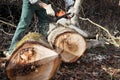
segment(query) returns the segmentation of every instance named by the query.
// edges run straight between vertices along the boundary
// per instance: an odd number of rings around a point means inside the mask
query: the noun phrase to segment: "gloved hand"
[[[75,8],[74,7],[70,7],[70,8],[67,13],[70,13],[69,16],[71,19],[75,14]]]
[[[55,16],[55,13],[53,9],[52,8],[51,4],[48,4],[48,5],[44,7],[46,11],[47,14],[53,16]]]
[[[33,4],[37,3],[39,1],[37,0],[29,0],[30,3]]]

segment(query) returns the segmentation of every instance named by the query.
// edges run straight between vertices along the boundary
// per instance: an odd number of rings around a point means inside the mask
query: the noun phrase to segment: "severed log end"
[[[60,60],[58,56],[58,53],[57,53],[52,49],[50,47],[46,47],[43,43],[42,41],[42,46],[40,40],[38,42],[35,40],[31,41],[31,40],[30,38],[30,42],[28,38],[27,41],[23,42],[22,43],[20,46],[15,49],[12,55],[7,63],[6,67],[6,71],[7,75],[10,80],[47,80],[51,79],[56,72],[59,66],[61,61]]]
[[[75,62],[82,54],[83,56],[85,49],[86,51],[87,45],[85,39],[79,34],[77,33],[73,30],[68,28],[62,27],[58,27],[52,31],[49,35],[48,37],[48,41],[52,43],[51,44],[55,46],[55,49],[59,54],[61,58],[64,62]]]
[[[58,36],[55,41],[56,50],[61,52],[60,55],[61,53],[61,57],[64,62],[73,62],[77,60],[82,54],[83,56],[83,54],[86,49],[86,43],[83,37],[76,33],[71,33],[67,32],[69,33],[64,33]]]

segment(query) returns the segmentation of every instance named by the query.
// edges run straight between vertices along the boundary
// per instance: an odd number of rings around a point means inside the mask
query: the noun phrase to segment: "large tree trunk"
[[[10,59],[7,64],[6,69],[7,74],[9,79],[12,80],[49,80],[54,75],[57,70],[58,66],[59,68],[60,60],[57,53],[48,45],[48,43],[40,34],[36,33],[30,33],[24,37],[17,45]]]
[[[51,31],[50,32],[48,36],[48,40],[50,43],[55,49],[59,54],[61,58],[64,62],[75,62],[79,57],[83,55],[83,54],[86,49],[86,42],[83,37],[74,30],[67,27],[59,26],[55,28]]]

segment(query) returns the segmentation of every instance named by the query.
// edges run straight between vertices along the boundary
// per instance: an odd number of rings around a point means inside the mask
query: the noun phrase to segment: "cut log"
[[[86,42],[82,36],[72,29],[71,29],[67,27],[60,26],[58,27],[57,27],[50,32],[48,36],[48,42],[53,45],[55,49],[59,54],[61,58],[64,62],[75,62],[82,54],[83,56],[83,54],[87,47],[86,44]]]
[[[48,43],[40,34],[36,33],[30,33],[24,37],[18,44],[15,49],[11,57],[10,56],[10,60],[7,63],[6,67],[6,71],[9,79],[12,80],[47,80],[51,79],[57,70],[57,69],[59,66],[61,61],[60,60],[58,56],[58,53],[55,52],[48,44]]]

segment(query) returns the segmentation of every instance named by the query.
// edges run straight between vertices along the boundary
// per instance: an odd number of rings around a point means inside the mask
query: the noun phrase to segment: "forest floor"
[[[79,58],[76,62],[72,63],[62,63],[57,73],[54,77],[53,80],[120,80],[120,48],[118,48],[110,44],[107,44],[103,47],[97,47],[89,49],[87,49],[84,55]],[[84,0],[83,7],[80,17],[88,18],[104,27],[109,30],[111,34],[115,36],[115,37],[120,36],[120,6],[118,6],[118,1],[120,0]],[[14,8],[13,5],[8,5],[8,7],[5,6],[5,4],[0,4],[0,20],[3,20],[12,24],[17,25],[18,21],[19,21],[20,13],[19,5],[14,5]],[[11,27],[0,22],[0,45],[1,43],[0,50],[0,58],[3,57],[1,53],[4,51],[8,50],[14,32],[16,28],[15,27]],[[81,28],[93,35],[100,34],[102,34],[102,37],[106,35],[106,33],[102,30],[98,28],[89,22],[80,20],[80,22]],[[4,67],[0,67],[0,80],[7,80],[7,77],[5,73],[5,69]],[[16,14],[14,11],[12,10],[16,10]],[[0,61],[0,64],[4,62]],[[7,10],[9,10],[9,13],[8,12]],[[11,13],[12,11],[12,14],[9,14]],[[33,26],[33,25],[34,24],[30,25]],[[30,26],[30,28],[29,31],[31,28]],[[8,33],[5,33],[6,32]]]
[[[86,54],[80,58],[77,62],[70,64],[63,63],[60,68],[57,74],[54,79],[55,80],[120,80],[120,49],[118,49],[112,46],[106,46],[106,48],[99,48],[101,47],[92,49],[86,51]]]

